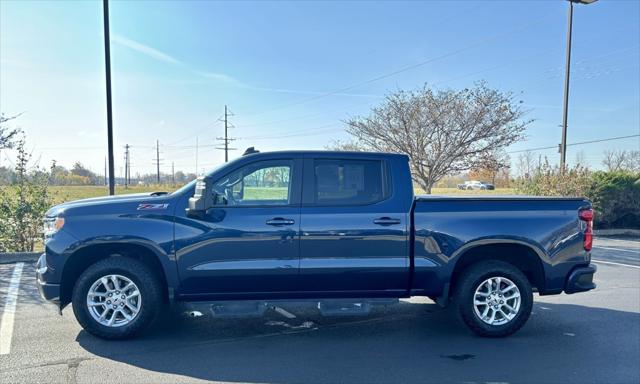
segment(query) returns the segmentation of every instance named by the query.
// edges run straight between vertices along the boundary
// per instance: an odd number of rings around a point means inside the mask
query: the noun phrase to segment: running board
[[[398,303],[398,299],[377,299],[340,299],[308,300],[298,300],[286,301],[282,300],[264,301],[221,301],[199,302],[183,302],[185,310],[193,316],[198,316],[208,311],[212,316],[219,318],[228,318],[259,317],[263,316],[267,309],[289,304],[314,304],[317,308],[322,316],[364,316],[368,315],[374,305],[388,305]]]

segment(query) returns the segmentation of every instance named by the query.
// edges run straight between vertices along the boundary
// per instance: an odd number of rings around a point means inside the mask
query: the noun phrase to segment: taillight
[[[584,233],[583,246],[586,251],[590,251],[592,249],[593,241],[593,220],[594,214],[592,209],[584,209],[579,211],[579,219],[586,222],[586,228]]]

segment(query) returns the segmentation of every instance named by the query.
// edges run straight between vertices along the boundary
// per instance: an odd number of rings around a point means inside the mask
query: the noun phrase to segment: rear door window
[[[389,180],[386,163],[382,161],[372,160],[326,159],[315,159],[314,164],[314,203],[318,205],[357,205],[370,204],[384,200],[389,196]]]

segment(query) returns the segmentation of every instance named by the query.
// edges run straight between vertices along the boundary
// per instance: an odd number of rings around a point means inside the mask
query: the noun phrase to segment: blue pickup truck
[[[328,302],[336,299],[379,300],[426,296],[443,306],[451,304],[467,326],[478,335],[493,337],[509,335],[523,326],[532,311],[533,291],[543,295],[580,292],[594,289],[593,276],[597,268],[590,263],[593,212],[589,201],[581,198],[414,196],[408,156],[397,154],[352,152],[296,151],[261,153],[249,150],[245,155],[214,170],[172,193],[137,194],[81,200],[54,206],[45,216],[45,251],[37,263],[37,283],[42,297],[57,304],[60,311],[70,302],[78,322],[90,333],[109,340],[132,337],[148,326],[167,304],[192,303],[219,308],[220,303],[267,303],[279,300]]]

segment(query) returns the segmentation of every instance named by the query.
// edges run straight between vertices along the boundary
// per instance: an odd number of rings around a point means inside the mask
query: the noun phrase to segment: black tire
[[[147,266],[136,260],[125,257],[111,257],[95,263],[86,269],[79,278],[74,287],[72,296],[73,310],[76,319],[87,332],[104,339],[125,339],[134,337],[151,324],[157,316],[163,304],[161,286],[158,279]],[[93,283],[100,278],[110,274],[116,274],[124,276],[134,282],[140,291],[141,299],[139,312],[129,324],[116,327],[111,327],[101,324],[92,317],[87,306],[87,294]]]
[[[465,324],[475,333],[484,337],[503,337],[512,334],[520,329],[527,321],[532,311],[533,297],[531,284],[523,273],[511,264],[499,261],[487,261],[474,264],[465,269],[457,280],[454,298],[455,309]],[[474,304],[474,298],[476,290],[483,282],[492,277],[503,277],[512,281],[517,287],[520,292],[520,307],[515,317],[505,324],[495,325],[485,323],[475,311]]]

